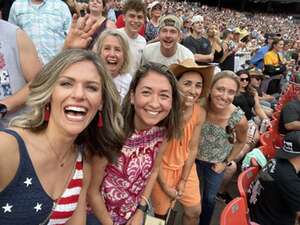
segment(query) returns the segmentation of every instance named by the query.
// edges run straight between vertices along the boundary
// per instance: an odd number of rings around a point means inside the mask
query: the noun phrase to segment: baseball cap
[[[204,20],[202,16],[200,15],[195,15],[197,16],[193,16],[191,20],[191,22],[192,24],[197,22],[201,22],[201,24]]]
[[[182,25],[180,20],[177,16],[173,15],[170,14],[170,15],[163,16],[159,21],[159,29],[160,29],[165,26],[171,26],[175,27],[179,32],[181,29],[181,25]]]
[[[276,158],[283,158],[287,159],[292,158],[298,156],[300,156],[300,136],[299,132],[295,131],[297,132],[290,132],[285,135],[284,139],[284,143],[283,147],[279,150],[277,151]]]

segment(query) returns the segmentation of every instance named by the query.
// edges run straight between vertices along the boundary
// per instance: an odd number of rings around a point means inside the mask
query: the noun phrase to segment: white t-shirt
[[[128,36],[123,27],[117,30],[119,30],[128,38],[129,46],[131,52],[132,66],[130,70],[131,74],[135,74],[136,70],[138,69],[141,64],[141,61],[144,48],[145,50],[146,45],[146,41],[144,37],[139,34],[138,34],[137,38],[133,39]]]
[[[148,61],[164,64],[164,65],[168,66],[172,64],[177,63],[189,58],[194,59],[194,55],[193,54],[189,49],[178,43],[177,44],[177,49],[174,55],[170,57],[166,57],[161,53],[160,46],[160,42],[156,42],[147,45],[143,52],[143,62]]]
[[[128,73],[124,74],[122,74],[115,77],[113,79],[114,84],[115,84],[118,91],[121,97],[121,102],[122,102],[127,93],[129,89],[130,84],[132,79],[132,76]]]

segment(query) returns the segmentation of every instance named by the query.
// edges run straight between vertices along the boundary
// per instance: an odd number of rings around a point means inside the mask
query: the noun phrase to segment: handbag
[[[144,225],[175,225],[175,221],[177,213],[178,212],[174,209],[176,202],[176,200],[174,200],[171,202],[171,206],[168,210],[167,215],[165,220],[154,216],[152,215],[148,212],[145,214]],[[149,208],[151,208],[150,204],[147,203]]]

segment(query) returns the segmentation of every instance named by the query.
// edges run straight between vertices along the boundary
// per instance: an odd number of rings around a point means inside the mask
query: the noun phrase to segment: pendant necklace
[[[66,151],[62,157],[61,160],[59,154],[55,151],[49,139],[47,134],[45,133],[46,138],[49,146],[51,150],[55,155],[58,161],[60,167],[63,167],[66,161],[66,159],[67,153],[70,151]]]

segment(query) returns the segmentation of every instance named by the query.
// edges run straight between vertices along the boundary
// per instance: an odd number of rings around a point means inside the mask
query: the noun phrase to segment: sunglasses
[[[254,78],[258,81],[262,81],[263,79],[259,77],[252,77]]]
[[[233,133],[234,129],[228,125],[225,127],[225,130],[228,135],[228,140],[230,144],[234,144],[234,138],[235,140],[234,135],[234,131]]]
[[[249,78],[240,78],[241,83],[242,82],[246,81],[249,82]]]

